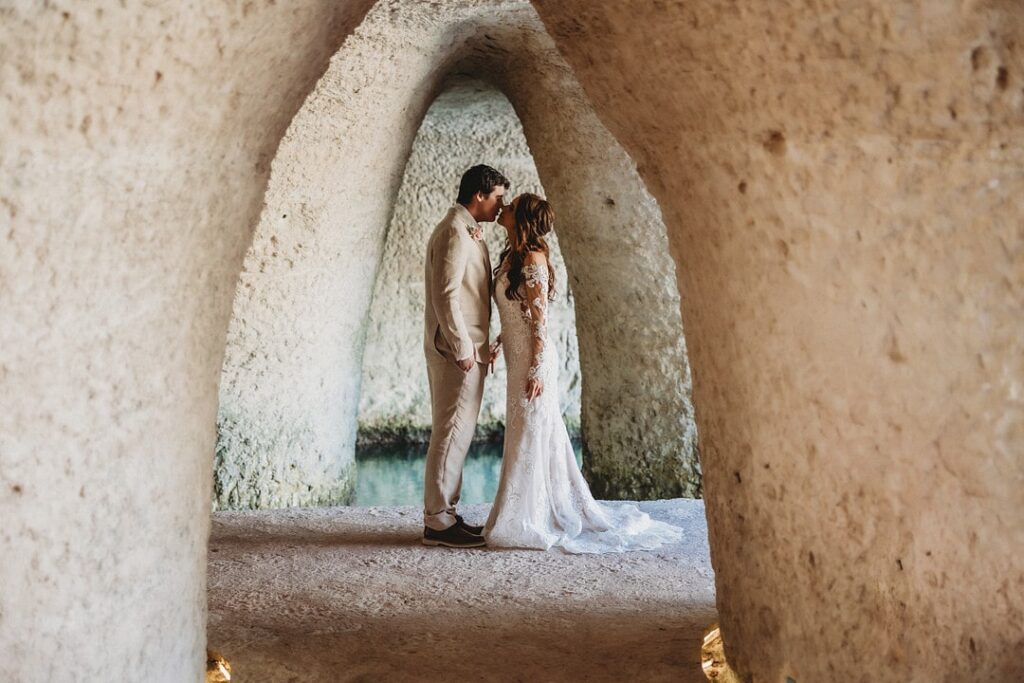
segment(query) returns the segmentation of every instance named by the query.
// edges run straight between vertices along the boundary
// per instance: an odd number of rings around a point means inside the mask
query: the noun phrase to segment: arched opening
[[[227,507],[279,507],[350,502],[359,401],[377,397],[360,370],[385,365],[402,352],[414,373],[422,375],[420,311],[411,316],[412,335],[403,350],[380,348],[374,340],[401,341],[384,326],[374,330],[372,283],[395,285],[388,271],[388,228],[417,129],[435,95],[471,76],[485,80],[474,88],[505,95],[518,116],[543,189],[558,211],[557,238],[567,265],[564,278],[576,303],[586,472],[598,497],[644,499],[699,494],[700,481],[675,272],[658,206],[645,188],[632,161],[598,120],[528,4],[511,2],[496,16],[469,3],[413,18],[377,7],[343,47],[293,123],[275,160],[265,208],[239,284],[222,383],[221,447],[218,451],[218,493]],[[333,521],[311,510],[259,517],[243,512],[218,515],[213,540],[212,642],[258,644],[248,637],[247,577],[236,574],[241,557],[260,566],[290,568],[261,600],[278,605],[267,618],[293,633],[297,625],[286,608],[298,591],[309,598],[308,611],[339,619],[347,618],[309,586],[308,548],[321,548],[325,533],[351,554],[333,555],[331,575],[354,562],[378,563],[380,546],[409,544],[408,528],[418,533],[415,509],[334,512]],[[623,621],[657,650],[683,639],[687,644],[670,666],[696,663],[700,628],[713,620],[713,592],[704,539],[702,504],[647,507],[652,514],[688,524],[689,545],[631,573],[651,611]],[[538,607],[524,598],[523,583],[514,579],[494,595],[521,602],[525,609],[511,611],[484,601],[480,610],[496,623],[514,621]],[[579,619],[602,621],[601,601],[588,588],[573,609]],[[672,633],[650,638],[653,622],[674,618]],[[610,574],[592,583],[605,597],[616,581]],[[392,623],[380,639],[402,636],[404,625]],[[431,567],[441,556],[422,557],[416,548],[417,567]],[[599,636],[587,645],[597,652],[613,645]],[[334,585],[358,586],[358,570]],[[325,627],[324,638],[347,643],[337,630]],[[629,598],[610,600],[615,610],[630,610]],[[564,632],[530,632],[537,643]],[[414,606],[423,597],[392,587]],[[421,259],[415,259],[409,283],[420,279]],[[551,564],[552,571],[573,573],[569,562]],[[671,585],[677,598],[657,592]],[[333,122],[333,108],[347,107]],[[557,582],[550,590],[573,590]],[[450,188],[439,201],[450,202]]]
[[[356,453],[358,505],[412,505],[422,500],[423,463],[430,434],[430,402],[422,351],[423,321],[423,262],[429,234],[454,201],[455,188],[462,171],[484,160],[515,180],[512,191],[545,194],[518,117],[508,99],[491,84],[457,73],[447,79],[427,112],[412,147],[388,230],[371,304],[363,360]],[[488,502],[494,498],[501,457],[501,443],[505,418],[505,364],[499,361],[486,383],[474,444],[466,461],[461,498],[463,503]],[[559,294],[551,306],[548,328],[563,360],[559,381],[560,403],[569,431],[578,437],[580,417],[580,367],[575,325],[575,307],[556,233],[550,240]],[[485,227],[485,240],[494,262],[504,245],[504,230],[494,223]],[[497,335],[498,323],[495,318],[491,338]]]
[[[517,48],[508,42],[483,50],[503,25],[533,12],[526,3],[470,3],[380,4],[374,16],[390,16],[388,41],[351,28],[371,3],[353,2],[332,5],[283,3],[219,8],[187,18],[170,8],[155,8],[144,19],[130,8],[89,12],[46,6],[18,8],[0,30],[17,61],[17,78],[2,83],[17,111],[8,122],[16,141],[0,162],[6,181],[3,206],[16,227],[4,237],[14,245],[15,288],[2,290],[16,324],[5,329],[3,380],[15,386],[7,396],[33,396],[3,414],[22,438],[3,450],[7,498],[18,514],[4,543],[12,548],[4,567],[5,621],[24,656],[3,662],[19,680],[45,659],[54,678],[130,678],[142,672],[175,680],[196,679],[205,642],[206,550],[218,381],[225,367],[253,375],[221,385],[222,443],[254,455],[253,460],[222,459],[222,496],[232,504],[277,506],[344,499],[345,452],[356,432],[347,419],[358,395],[347,379],[359,375],[352,339],[364,317],[337,305],[366,306],[366,290],[344,298],[332,271],[373,267],[414,131],[441,80],[460,60],[490,58]],[[313,109],[343,101],[351,115],[339,119],[298,110],[309,90]],[[291,295],[283,315],[269,316],[259,297],[277,292]],[[302,169],[291,188],[268,183],[272,158],[276,169]],[[345,63],[313,88],[345,35]],[[559,206],[557,177],[544,185]],[[298,395],[324,399],[308,411]],[[531,13],[527,33],[544,31]],[[252,338],[277,339],[267,347],[247,343]],[[59,654],[46,650],[56,637],[63,644]],[[267,452],[286,452],[291,458],[259,458]]]
[[[1024,7],[1016,0],[951,3],[867,1],[842,12],[810,2],[749,4],[740,11],[721,3],[533,0],[559,48],[605,123],[630,153],[663,211],[685,298],[682,302],[697,382],[711,536],[725,640],[744,676],[768,680],[857,680],[881,671],[894,680],[1021,680],[1021,552],[1021,319],[1020,218]],[[196,13],[174,3],[82,2],[8,3],[1,10],[3,151],[0,155],[0,380],[1,586],[0,680],[198,680],[203,662],[211,464],[224,345],[239,269],[264,202],[271,158],[297,167],[301,150],[310,159],[304,184],[327,197],[325,165],[337,145],[367,173],[348,178],[346,202],[299,201],[300,228],[315,220],[378,216],[362,190],[396,187],[406,144],[441,78],[461,59],[531,65],[526,46],[497,38],[516,2],[380,2],[406,55],[380,54],[371,36],[352,33],[371,0],[208,4]],[[353,102],[365,115],[323,130],[319,144],[304,151],[283,134],[346,36],[357,68],[317,102]],[[252,407],[295,427],[294,443],[329,460],[329,437],[348,438],[347,425],[303,424],[286,391],[279,411],[266,395]],[[309,493],[294,474],[267,467],[284,484],[265,496],[241,487],[237,500],[282,505]],[[526,108],[529,91],[500,85],[535,75],[527,69],[489,72],[525,120],[558,96]],[[342,359],[309,372],[325,379],[324,395],[353,398],[335,377],[359,372]],[[583,640],[623,621],[618,612],[585,624]],[[346,262],[315,242],[320,274]],[[308,378],[282,360],[268,378]],[[329,303],[334,292],[310,273],[309,288]],[[541,597],[575,595],[569,580]],[[273,322],[254,316],[244,324],[272,330]],[[283,259],[263,274],[288,277]],[[339,492],[324,484],[311,492],[329,498]],[[282,429],[259,437],[276,444]]]
[[[520,119],[541,180],[560,217],[556,228],[575,302],[582,381],[581,406],[585,472],[596,494],[605,498],[645,499],[700,495],[700,474],[676,277],[660,212],[629,158],[592,112],[587,100],[529,5],[512,3],[496,19],[473,5],[450,7],[447,14],[423,16],[412,9],[394,16],[378,6],[332,61],[332,65],[290,127],[277,157],[263,215],[239,283],[221,387],[220,438],[217,456],[217,501],[226,507],[272,507],[351,502],[355,477],[354,452],[361,378],[372,289],[384,251],[386,230],[419,121],[448,73],[475,74],[493,83],[509,97]],[[366,71],[388,74],[366,84]],[[422,44],[419,51],[400,49],[411,40]],[[419,345],[412,343],[404,354],[414,360]],[[337,93],[352,93],[340,107]]]

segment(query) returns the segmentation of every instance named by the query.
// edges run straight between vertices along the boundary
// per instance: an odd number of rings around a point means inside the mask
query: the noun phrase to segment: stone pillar
[[[1024,679],[1021,625],[1024,620],[1024,405],[1024,268],[1024,152],[1024,7],[1018,2],[771,2],[738,7],[692,2],[633,3],[535,0],[540,14],[607,125],[632,154],[665,215],[676,260],[701,442],[708,521],[722,629],[730,662],[755,681],[944,681]]]
[[[27,683],[58,681],[200,681],[204,667],[206,555],[217,386],[234,283],[262,201],[270,158],[289,121],[340,42],[365,10],[368,2],[218,5],[184,16],[176,5],[126,7],[116,2],[8,3],[0,12],[0,226],[0,537],[0,680]]]

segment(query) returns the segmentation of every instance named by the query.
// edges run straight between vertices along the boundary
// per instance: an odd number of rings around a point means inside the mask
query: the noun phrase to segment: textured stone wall
[[[530,192],[545,195],[520,122],[507,98],[492,86],[479,80],[458,76],[449,82],[427,112],[412,148],[391,220],[373,294],[364,354],[359,413],[359,437],[360,442],[428,438],[431,420],[429,394],[423,355],[423,265],[426,243],[431,231],[454,202],[461,173],[476,163],[487,163],[501,170],[513,183],[510,194]],[[578,429],[580,414],[580,369],[573,300],[555,232],[549,240],[556,274],[557,298],[549,307],[549,332],[555,340],[562,363],[559,380],[560,404],[567,423]],[[505,418],[505,365],[499,360],[487,381],[477,430],[479,435],[501,434]],[[485,239],[495,266],[505,242],[505,229],[495,224],[484,224]],[[495,308],[491,336],[494,340],[500,328]]]
[[[60,681],[199,681],[204,667],[206,555],[218,380],[234,284],[262,202],[270,160],[291,118],[343,39],[371,3],[300,1],[284,3],[210,4],[186,13],[181,5],[108,2],[0,3],[0,366],[0,680],[28,683]]]
[[[709,530],[726,651],[736,667],[754,681],[1024,681],[1024,404],[1024,146],[1024,6],[1017,2],[793,2],[751,4],[540,0],[534,4],[604,120],[628,148],[663,209],[677,265],[700,431]]]

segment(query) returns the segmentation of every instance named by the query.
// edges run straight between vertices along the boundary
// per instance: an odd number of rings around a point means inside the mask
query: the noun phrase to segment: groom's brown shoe
[[[422,539],[423,544],[429,546],[441,546],[457,548],[465,548],[480,547],[485,545],[485,541],[482,536],[471,533],[457,523],[446,529],[440,531],[425,527]]]
[[[460,515],[455,515],[456,519],[456,524],[460,526],[465,530],[474,535],[481,536],[485,527],[481,526],[471,525],[465,522],[463,517]]]

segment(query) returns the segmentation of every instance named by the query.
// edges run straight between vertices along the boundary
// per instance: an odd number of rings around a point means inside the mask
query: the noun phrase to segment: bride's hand
[[[544,387],[543,381],[538,378],[530,378],[527,383],[526,388],[526,400],[531,401],[543,393]]]

